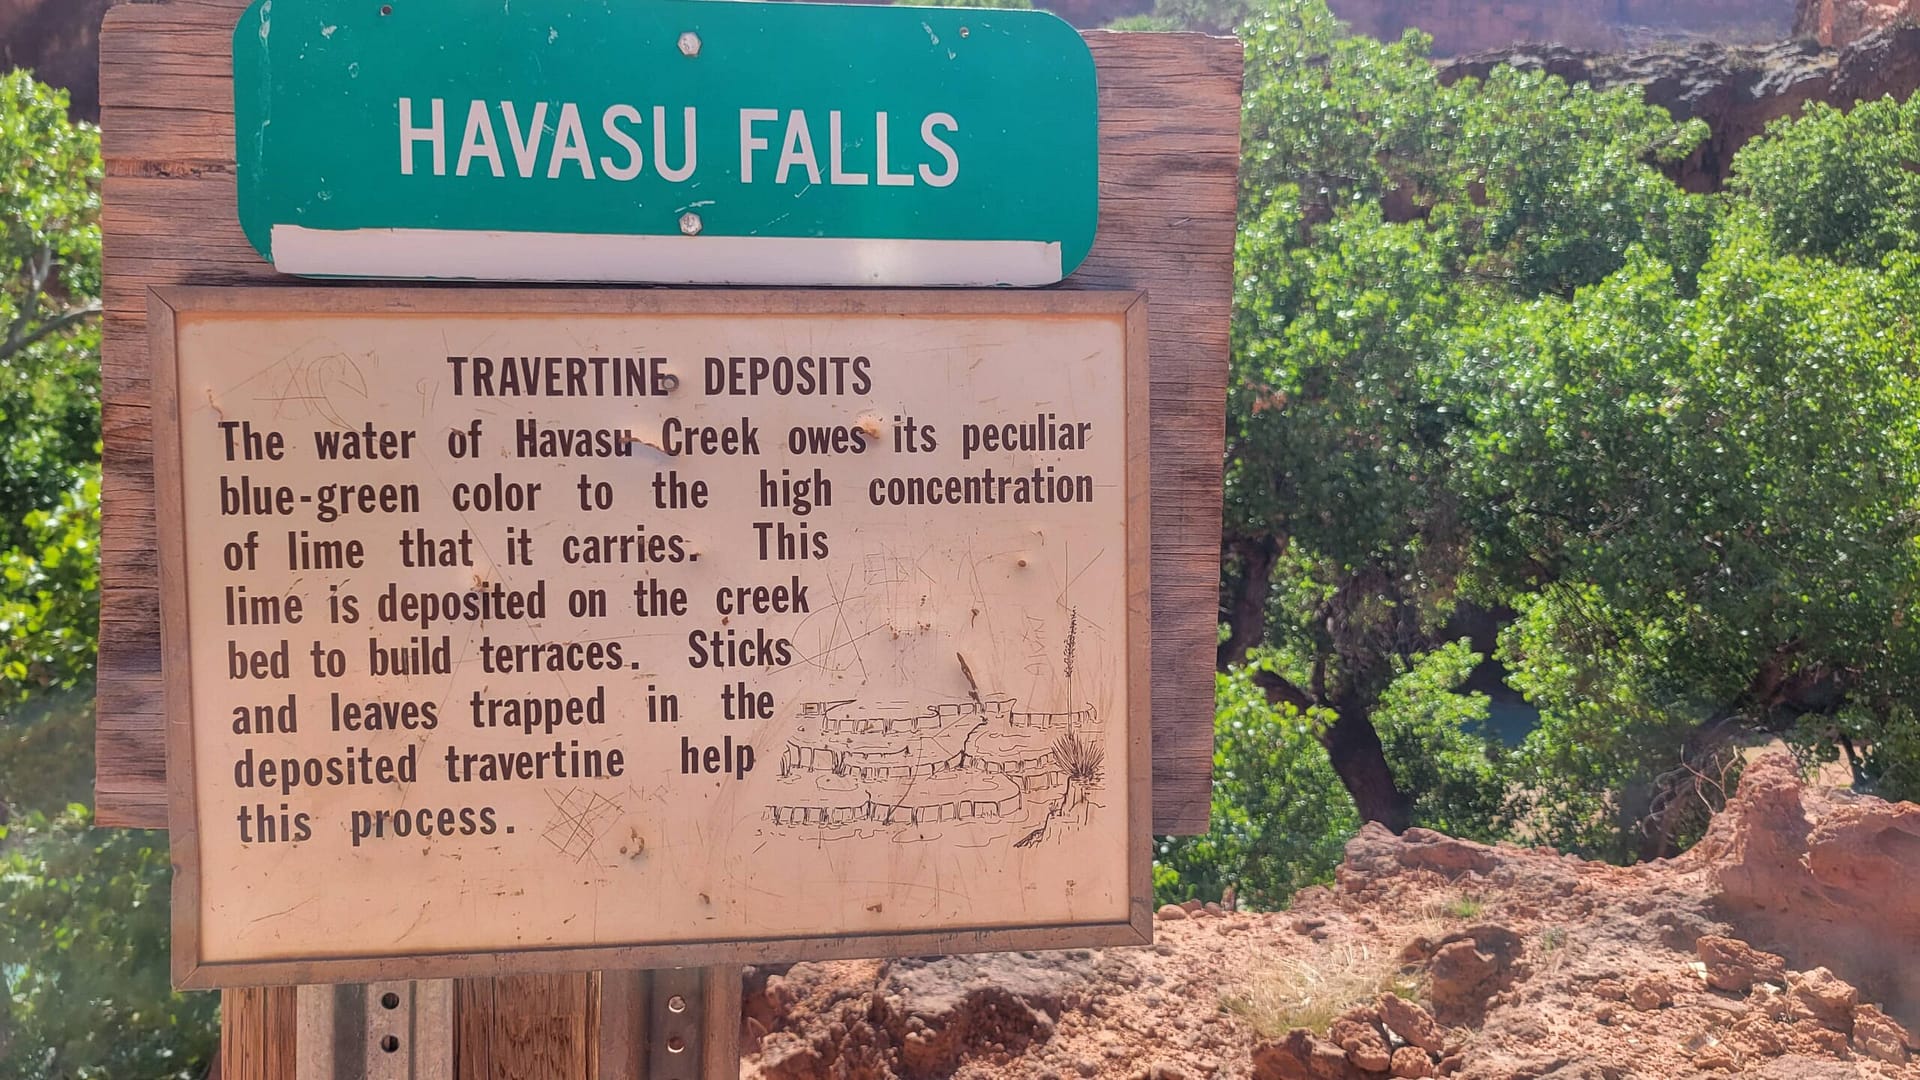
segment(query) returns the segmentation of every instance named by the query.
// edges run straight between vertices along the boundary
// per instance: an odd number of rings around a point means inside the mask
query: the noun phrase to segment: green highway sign
[[[281,271],[312,276],[791,285],[1038,285],[1060,280],[1082,261],[1093,243],[1097,214],[1097,116],[1094,62],[1077,31],[1040,11],[670,0],[254,0],[233,35],[239,218],[252,245]]]

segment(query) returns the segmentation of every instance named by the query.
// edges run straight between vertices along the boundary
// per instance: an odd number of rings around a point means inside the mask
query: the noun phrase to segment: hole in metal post
[[[398,1008],[401,999],[397,993],[389,991],[383,994],[380,1000],[381,1006],[386,1009],[391,1010]]]
[[[680,1036],[676,1035],[669,1038],[667,1045],[669,1052],[676,1054],[684,1052],[686,1045],[685,1040]]]
[[[380,16],[390,16],[394,10],[390,4],[381,5],[380,12]]]
[[[685,1011],[687,1006],[686,1001],[683,996],[675,994],[670,997],[667,1004],[670,1011],[674,1013],[680,1013]]]
[[[397,1051],[400,1045],[400,1041],[397,1036],[390,1034],[382,1037],[379,1044],[381,1049],[389,1054]]]

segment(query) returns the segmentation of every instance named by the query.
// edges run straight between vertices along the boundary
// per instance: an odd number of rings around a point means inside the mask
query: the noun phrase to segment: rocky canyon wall
[[[1441,69],[1443,82],[1465,77],[1483,78],[1497,65],[1544,71],[1564,79],[1601,87],[1638,85],[1648,101],[1663,107],[1679,119],[1699,118],[1707,123],[1711,133],[1705,145],[1675,169],[1675,178],[1691,191],[1715,191],[1726,181],[1734,152],[1777,119],[1798,114],[1806,103],[1816,101],[1846,108],[1858,101],[1890,96],[1903,100],[1920,87],[1920,27],[1897,27],[1874,32],[1842,48],[1823,47],[1803,39],[1756,47],[1735,47],[1710,42],[1619,55],[1560,47],[1511,47],[1454,58]]]
[[[1850,44],[1879,30],[1900,25],[1920,23],[1920,0],[1797,0],[1793,31],[1795,36],[1812,38],[1823,44],[1837,46]]]
[[[98,93],[97,35],[104,12],[114,0],[0,0],[0,71],[19,67],[32,69],[41,81],[69,90],[73,115],[84,119],[98,119]]]
[[[1664,41],[1707,38],[1725,44],[1779,41],[1797,26],[1827,42],[1848,43],[1920,7],[1920,0],[1329,0],[1334,12],[1359,32],[1388,40],[1415,26],[1433,36],[1437,55],[1449,56],[1529,42],[1546,42],[1606,52],[1629,50]],[[30,67],[44,80],[71,90],[75,115],[91,119],[97,116],[97,33],[102,12],[116,0],[0,0],[0,68]],[[1035,0],[1035,6],[1047,8],[1081,27],[1100,27],[1119,17],[1151,10],[1154,0]]]
[[[1407,27],[1416,27],[1433,36],[1435,54],[1446,56],[1508,46],[1517,42],[1551,42],[1577,48],[1614,52],[1664,39],[1709,37],[1724,43],[1772,42],[1788,35],[1796,14],[1795,0],[1330,0],[1330,8],[1359,31],[1385,40],[1399,36]]]

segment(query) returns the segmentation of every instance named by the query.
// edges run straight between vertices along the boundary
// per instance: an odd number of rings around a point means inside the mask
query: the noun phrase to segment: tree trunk
[[[1366,710],[1353,703],[1338,709],[1338,718],[1323,734],[1322,739],[1333,767],[1354,801],[1362,820],[1379,822],[1398,835],[1411,825],[1412,801],[1398,786],[1384,755],[1384,748]]]
[[[1384,755],[1383,745],[1370,719],[1370,708],[1349,697],[1335,704],[1337,718],[1320,736],[1332,766],[1351,796],[1362,820],[1379,822],[1397,834],[1411,826],[1412,799],[1398,786]],[[1273,705],[1290,705],[1303,713],[1316,703],[1314,697],[1284,678],[1267,671],[1257,671],[1252,679]]]
[[[1263,640],[1272,572],[1283,546],[1276,537],[1266,536],[1229,542],[1228,553],[1238,557],[1239,573],[1233,584],[1224,612],[1229,630],[1227,638],[1218,646],[1217,670],[1224,671],[1232,664],[1243,661],[1248,650]]]

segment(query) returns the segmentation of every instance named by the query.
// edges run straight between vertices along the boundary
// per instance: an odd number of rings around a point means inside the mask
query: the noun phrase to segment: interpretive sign
[[[1094,63],[1085,41],[1064,21],[1039,11],[702,2],[609,3],[543,0],[476,5],[467,0],[254,0],[232,38],[238,209],[249,242],[283,272],[327,276],[796,285],[1032,285],[1056,282],[1080,264],[1092,245],[1097,214],[1097,113]]]
[[[150,294],[174,858],[176,979],[187,986],[320,981],[1140,942],[1149,934],[1146,301],[1137,293],[566,293],[176,288]]]

